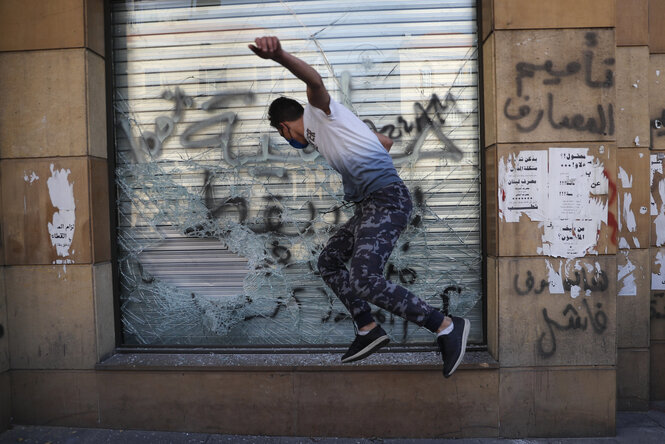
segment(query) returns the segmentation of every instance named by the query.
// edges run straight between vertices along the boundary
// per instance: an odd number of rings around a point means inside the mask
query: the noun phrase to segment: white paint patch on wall
[[[608,194],[609,190],[609,181],[604,172],[604,165],[592,156],[589,156],[591,160],[591,179],[589,185],[591,188],[591,194],[596,195],[604,195]]]
[[[75,229],[75,204],[73,187],[73,183],[69,183],[68,176],[72,172],[68,169],[55,170],[53,164],[50,165],[51,177],[47,179],[47,184],[52,205],[58,210],[53,215],[52,222],[48,222],[48,229],[50,236],[52,245],[56,248],[57,255],[63,258],[67,258],[70,254],[69,250],[72,243]],[[58,259],[52,263],[59,264],[73,263],[72,259]]]
[[[621,296],[636,296],[637,292],[636,283],[634,273],[636,269],[635,265],[631,263],[627,256],[628,256],[627,252],[622,252],[626,257],[626,265],[618,265],[618,281],[620,288],[618,295]]]
[[[632,188],[632,185],[633,179],[632,175],[629,176],[627,172],[621,167],[619,167],[619,178],[622,184],[623,189],[624,188]]]
[[[632,194],[627,192],[623,196],[623,203],[622,208],[621,215],[626,224],[627,229],[630,233],[636,232],[637,225],[635,216],[631,208],[632,200]],[[619,225],[619,229],[621,229],[621,222]]]
[[[571,297],[574,299],[578,297],[580,295],[581,287],[576,285],[573,285],[570,290],[571,292]]]
[[[652,272],[651,287],[652,290],[665,290],[665,254],[659,251],[656,255],[655,264]]]
[[[665,180],[661,180],[658,184],[658,193],[661,200],[661,204],[654,222],[656,230],[656,245],[660,247],[665,244]]]
[[[653,187],[655,173],[663,174],[663,167],[662,163],[658,158],[657,154],[650,154],[650,187]],[[650,215],[654,216],[658,215],[658,209],[652,194],[651,195],[651,210]]]
[[[24,181],[30,183],[31,185],[34,181],[39,180],[39,178],[33,170],[29,175],[27,172],[24,172]]]
[[[574,299],[583,294],[589,297],[592,293],[593,287],[597,287],[603,273],[600,263],[596,262],[594,264],[587,262],[583,262],[579,259],[567,259],[563,260],[558,260],[558,266],[552,264],[549,260],[545,260],[548,276],[549,290],[550,294],[564,294],[570,290],[570,296]]]
[[[654,220],[656,235],[656,246],[663,246],[665,243],[665,178],[663,178],[663,167],[662,162],[656,154],[652,154],[650,157],[650,182],[651,190],[657,189],[659,203],[656,202],[653,191],[651,194],[651,215],[656,216]],[[653,184],[655,180],[659,180],[657,184]],[[658,179],[656,179],[656,174],[658,174]]]
[[[559,263],[559,268],[558,273],[547,259],[546,264],[548,270],[548,274],[549,288],[550,294],[564,294],[564,289],[562,276],[561,272],[562,262]]]

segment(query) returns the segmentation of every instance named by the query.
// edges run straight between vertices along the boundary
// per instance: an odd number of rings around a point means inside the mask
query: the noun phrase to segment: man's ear
[[[291,133],[290,127],[285,124],[284,122],[280,122],[279,124],[281,129],[281,133],[286,139],[287,130],[290,137],[293,137]]]

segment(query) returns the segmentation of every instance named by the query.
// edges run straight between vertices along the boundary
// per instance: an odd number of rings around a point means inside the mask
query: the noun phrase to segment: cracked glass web
[[[328,2],[262,2],[258,10],[245,1],[226,6],[214,2],[157,1],[114,5],[115,108],[116,112],[118,232],[121,310],[125,344],[241,346],[346,344],[353,335],[353,325],[345,308],[317,275],[317,257],[331,233],[353,213],[353,207],[342,201],[341,180],[316,151],[291,149],[265,121],[269,102],[283,94],[305,101],[304,86],[282,67],[254,57],[246,47],[259,30],[280,36],[288,50],[318,68],[331,94],[361,117],[371,127],[395,139],[392,158],[414,199],[414,212],[389,261],[386,274],[438,308],[477,319],[470,341],[482,341],[481,311],[480,182],[477,113],[477,59],[474,1],[424,2],[411,4],[409,13],[426,21],[411,23],[414,18],[394,17],[398,2],[381,2],[385,10],[314,13]],[[431,343],[431,333],[377,308],[375,315],[397,343]],[[459,36],[427,35],[434,7],[468,22],[462,33],[467,46],[459,48]],[[412,30],[398,38],[382,36],[378,18]],[[219,31],[234,14],[244,14],[243,31]],[[376,37],[347,41],[343,35],[373,31]],[[275,28],[266,29],[265,8],[277,15]],[[278,27],[281,20],[295,19],[296,29]],[[438,42],[445,50],[427,47]]]

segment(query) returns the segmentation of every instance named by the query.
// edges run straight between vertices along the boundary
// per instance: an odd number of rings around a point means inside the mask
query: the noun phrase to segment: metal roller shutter
[[[313,0],[301,1],[195,1],[153,0],[112,3],[116,134],[118,244],[123,331],[125,344],[224,346],[291,346],[347,344],[353,334],[352,323],[344,307],[316,274],[316,257],[330,235],[353,211],[342,200],[341,180],[316,152],[292,150],[266,122],[268,104],[282,94],[305,102],[305,85],[276,63],[259,59],[246,47],[256,36],[277,35],[285,48],[318,69],[333,97],[345,104],[371,126],[395,139],[391,154],[402,178],[412,191],[415,206],[411,222],[392,255],[386,273],[434,305],[472,318],[471,342],[482,342],[479,136],[478,119],[476,0],[396,1]],[[376,315],[397,343],[432,343],[432,334],[377,309]]]

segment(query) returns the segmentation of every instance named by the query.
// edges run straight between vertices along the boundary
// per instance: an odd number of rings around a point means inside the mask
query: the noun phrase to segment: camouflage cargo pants
[[[374,321],[369,302],[392,313],[433,331],[438,329],[444,318],[442,313],[422,300],[407,289],[391,282],[385,278],[384,271],[387,261],[402,231],[406,228],[412,209],[411,197],[405,185],[401,181],[389,185],[374,192],[356,205],[354,216],[341,227],[329,240],[318,260],[318,267],[323,279],[339,298],[350,312],[358,328],[365,326]],[[350,267],[345,266],[350,259]]]

